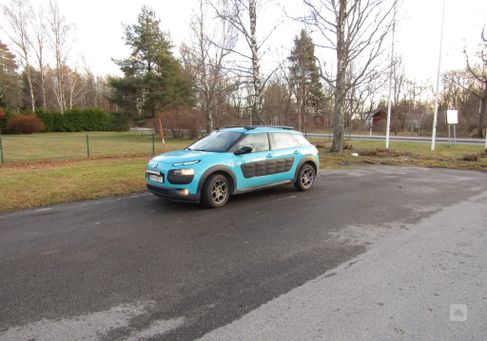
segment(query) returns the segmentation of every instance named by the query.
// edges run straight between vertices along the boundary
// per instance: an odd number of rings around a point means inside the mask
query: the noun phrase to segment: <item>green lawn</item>
[[[0,168],[0,211],[48,205],[65,202],[124,194],[143,190],[145,185],[144,172],[148,158],[139,158],[132,159],[106,159],[60,163],[56,165],[48,165],[44,164],[31,167],[8,167]]]
[[[42,160],[54,160],[87,158],[88,154],[87,135],[88,137],[90,157],[95,158],[113,156],[144,155],[152,155],[153,147],[156,153],[162,151],[162,145],[160,140],[156,134],[153,146],[153,138],[152,134],[145,133],[113,132],[91,132],[87,133],[46,133],[27,135],[1,135],[4,153],[4,163],[37,161]],[[171,145],[175,148],[182,148],[188,144],[189,140],[172,140]]]
[[[152,153],[152,141],[149,152],[144,151],[146,144],[142,144],[137,138],[132,144],[130,139],[134,137],[127,134],[116,134],[112,136],[106,133],[94,133],[99,139],[99,145],[104,147],[105,153],[100,156],[116,156],[111,158],[105,158],[78,160],[59,160],[51,162],[37,162],[25,163],[26,159],[18,159],[23,163],[9,163],[5,166],[0,168],[0,211],[42,206],[65,202],[110,196],[142,191],[145,187],[144,169]],[[45,152],[41,145],[47,140],[49,144],[53,135],[59,138],[63,137],[62,141],[78,139],[82,134],[72,133],[71,134],[50,134],[46,137],[41,134],[25,137],[31,138],[30,143],[35,144],[42,155],[59,155],[50,150]],[[192,142],[188,140],[173,140],[167,140],[167,147],[169,151],[183,148]],[[68,150],[73,152],[73,146],[68,143],[62,144],[48,147],[57,149],[59,154]],[[22,137],[16,143],[18,149],[25,152],[24,144],[19,143]],[[130,151],[129,156],[119,156],[123,150]],[[118,146],[114,144],[114,138],[119,138]],[[135,156],[138,152],[147,156]]]

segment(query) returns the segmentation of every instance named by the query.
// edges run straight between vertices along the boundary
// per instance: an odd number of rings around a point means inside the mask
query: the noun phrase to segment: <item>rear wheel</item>
[[[315,180],[316,174],[315,170],[313,166],[309,164],[304,164],[300,169],[295,184],[296,189],[300,190],[301,191],[308,191],[313,185]]]
[[[218,174],[214,174],[209,177],[206,181],[202,189],[202,196],[201,200],[204,205],[211,208],[218,208],[224,206],[227,202],[229,198],[230,194],[230,187],[228,179],[224,175]]]

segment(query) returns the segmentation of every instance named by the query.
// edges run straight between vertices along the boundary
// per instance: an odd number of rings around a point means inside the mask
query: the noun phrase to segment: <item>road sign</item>
[[[451,125],[455,125],[458,124],[458,110],[447,110],[447,124]]]

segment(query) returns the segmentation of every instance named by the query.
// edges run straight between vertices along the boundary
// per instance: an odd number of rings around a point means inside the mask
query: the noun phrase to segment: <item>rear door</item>
[[[272,157],[270,159],[273,165],[268,164],[268,174],[274,174],[273,178],[274,182],[286,181],[294,179],[295,171],[298,164],[302,157],[300,145],[299,141],[294,137],[292,133],[282,132],[269,133],[270,144]]]

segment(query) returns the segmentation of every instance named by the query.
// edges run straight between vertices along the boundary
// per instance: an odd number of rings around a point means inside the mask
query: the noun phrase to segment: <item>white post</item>
[[[439,103],[439,89],[440,85],[441,67],[442,54],[443,40],[444,22],[445,14],[445,8],[446,0],[443,0],[443,4],[441,24],[440,39],[439,55],[437,75],[436,90],[435,94],[434,109],[434,114],[432,132],[432,138],[431,151],[435,151],[436,137],[437,120]]]
[[[389,80],[388,107],[386,125],[386,144],[385,148],[389,150],[390,138],[390,123],[391,119],[392,101],[392,92],[394,60],[394,52],[395,36],[396,14],[396,1],[394,4],[392,35],[391,58]]]

